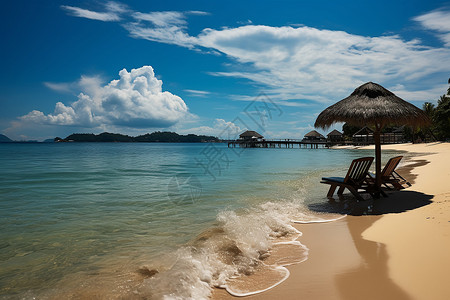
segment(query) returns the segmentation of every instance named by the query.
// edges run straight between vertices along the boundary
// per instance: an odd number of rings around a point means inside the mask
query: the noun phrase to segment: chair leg
[[[361,201],[365,201],[364,200],[358,192],[352,187],[348,187],[349,191],[357,198],[357,200]]]
[[[341,186],[338,191],[337,193],[338,195],[342,195],[345,189],[345,187],[343,186]]]
[[[404,189],[404,187],[397,181],[392,181],[391,184],[398,190]]]
[[[327,194],[327,198],[332,198],[335,190],[337,186],[335,185],[331,185],[329,190]]]
[[[391,186],[390,188],[385,182],[383,184],[387,189],[392,190]]]

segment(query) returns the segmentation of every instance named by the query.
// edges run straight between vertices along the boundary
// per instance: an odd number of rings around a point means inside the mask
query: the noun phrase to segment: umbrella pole
[[[377,197],[379,197],[381,188],[381,144],[380,140],[381,130],[381,125],[376,123],[375,128],[374,135],[375,149],[376,167],[375,165],[376,171],[376,193]]]

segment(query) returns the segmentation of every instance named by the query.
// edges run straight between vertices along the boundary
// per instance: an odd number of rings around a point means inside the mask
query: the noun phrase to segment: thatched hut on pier
[[[248,130],[239,135],[239,140],[242,141],[258,141],[263,139],[264,137],[255,131],[252,131]]]
[[[359,130],[352,136],[354,145],[365,145],[374,144],[374,136],[373,138],[374,131],[368,127],[366,126]]]
[[[321,142],[326,141],[326,138],[321,134],[315,130],[311,131],[304,135],[303,141],[308,142]]]
[[[334,130],[327,134],[327,141],[333,143],[338,143],[343,141],[343,134],[337,130],[335,128]]]

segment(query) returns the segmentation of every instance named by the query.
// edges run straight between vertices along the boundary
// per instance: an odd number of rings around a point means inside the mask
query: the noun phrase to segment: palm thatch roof
[[[311,137],[324,138],[324,136],[315,130],[312,131],[304,135],[306,136],[303,137]]]
[[[385,124],[406,125],[426,125],[431,122],[424,112],[415,106],[405,101],[380,85],[372,82],[368,82],[355,89],[351,95],[322,111],[316,120],[314,127],[327,128],[337,122],[346,122],[353,125],[362,126],[370,124],[379,124],[382,128]]]
[[[326,135],[329,137],[333,136],[337,136],[341,137],[343,134],[337,130],[335,129]]]
[[[248,130],[239,135],[240,138],[248,137],[255,138],[262,138],[264,137],[255,131],[250,131]]]

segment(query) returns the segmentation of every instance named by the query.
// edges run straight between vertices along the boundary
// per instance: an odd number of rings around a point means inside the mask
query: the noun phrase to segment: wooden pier
[[[298,148],[312,148],[310,149],[326,148],[331,147],[332,143],[325,141],[310,141],[290,139],[276,140],[267,140],[261,139],[263,140],[237,140],[228,142],[228,146],[233,148],[237,147],[246,148],[293,148],[298,146]]]

